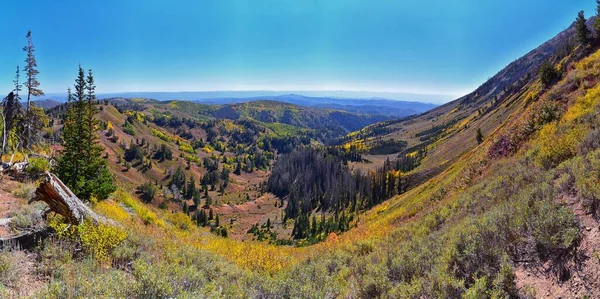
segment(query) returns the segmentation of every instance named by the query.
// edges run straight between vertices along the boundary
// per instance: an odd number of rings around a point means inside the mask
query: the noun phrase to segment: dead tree
[[[99,224],[99,223],[119,226],[116,222],[101,216],[95,213],[72,192],[57,176],[51,173],[47,173],[46,176],[35,191],[34,196],[29,202],[42,201],[48,205],[48,209],[46,213],[51,212],[62,215],[70,224],[77,225],[83,222],[84,220],[89,219],[95,224]]]

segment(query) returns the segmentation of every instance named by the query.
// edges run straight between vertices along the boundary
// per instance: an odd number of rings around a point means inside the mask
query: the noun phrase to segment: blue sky
[[[98,92],[153,91],[258,90],[349,90],[461,95],[471,91],[506,65],[569,26],[579,10],[585,10],[587,17],[594,13],[595,0],[513,0],[493,1],[471,0],[408,1],[392,0],[260,0],[135,1],[7,0],[2,3],[0,23],[0,90],[10,91],[15,67],[23,64],[24,54],[21,50],[28,29],[32,30],[37,50],[41,87],[48,93],[64,92],[72,84],[79,63],[94,70]]]

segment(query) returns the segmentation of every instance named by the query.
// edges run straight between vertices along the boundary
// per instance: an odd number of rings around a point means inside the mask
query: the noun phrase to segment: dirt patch
[[[220,205],[212,207],[214,212],[220,215],[221,220],[227,227],[231,238],[239,240],[249,240],[253,237],[246,232],[255,224],[263,225],[269,219],[275,230],[280,238],[288,238],[292,228],[284,226],[281,222],[281,219],[285,206],[280,206],[280,200],[272,194],[268,193],[256,199],[237,205]]]

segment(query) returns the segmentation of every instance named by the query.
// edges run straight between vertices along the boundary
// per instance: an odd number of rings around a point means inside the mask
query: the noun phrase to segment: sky
[[[22,51],[27,30],[32,31],[36,51],[41,87],[46,93],[63,93],[73,84],[79,63],[86,69],[93,68],[98,93],[153,91],[287,90],[327,91],[332,90],[450,95],[457,97],[469,93],[509,63],[541,44],[569,26],[581,9],[589,16],[594,13],[595,0],[513,0],[493,1],[471,0],[207,0],[172,1],[94,0],[6,0],[1,3],[0,34],[0,90],[11,91],[16,66],[24,64],[25,55]]]

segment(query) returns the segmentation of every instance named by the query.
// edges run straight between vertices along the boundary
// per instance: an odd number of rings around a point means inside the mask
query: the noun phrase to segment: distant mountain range
[[[204,104],[215,104],[220,105],[242,103],[260,100],[269,100],[307,107],[335,109],[360,114],[383,115],[387,116],[400,117],[422,113],[438,106],[437,105],[425,103],[427,95],[401,94],[409,98],[416,98],[420,101],[403,101],[377,97],[370,97],[364,98],[311,96],[295,94],[276,94],[272,91],[250,91],[246,92],[150,92],[99,94],[97,98],[139,98],[154,99],[162,101],[177,99],[191,101]],[[34,101],[40,106],[47,110],[67,100],[65,94],[48,94],[41,100]],[[431,95],[430,101],[439,101],[441,96]],[[353,92],[340,92],[340,94],[352,94]]]

